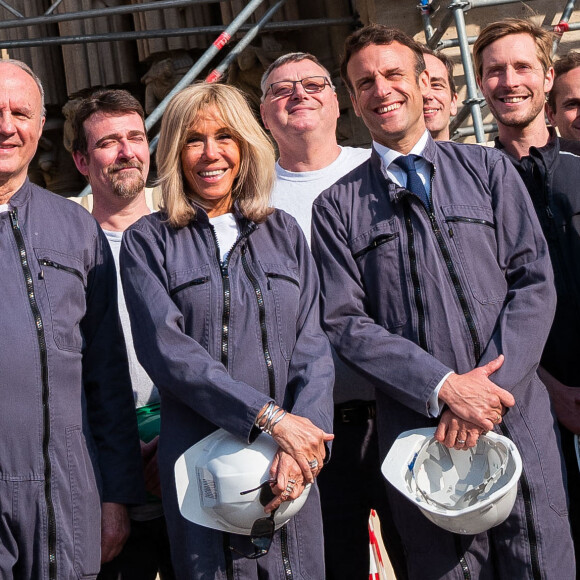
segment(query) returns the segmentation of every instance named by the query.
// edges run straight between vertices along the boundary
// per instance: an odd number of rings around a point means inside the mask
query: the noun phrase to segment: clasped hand
[[[500,355],[485,365],[474,369],[464,374],[453,374],[448,377],[439,392],[439,399],[447,405],[448,409],[443,413],[435,435],[436,439],[448,447],[454,447],[459,449],[473,447],[481,434],[493,429],[495,425],[501,423],[503,415],[507,409],[515,404],[515,400],[512,394],[493,383],[489,377],[501,367],[504,361],[504,356]]]

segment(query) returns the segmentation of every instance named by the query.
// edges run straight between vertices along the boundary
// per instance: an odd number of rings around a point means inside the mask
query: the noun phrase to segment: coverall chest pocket
[[[396,220],[392,220],[377,225],[367,232],[355,238],[351,243],[352,256],[356,262],[363,281],[368,298],[367,302],[371,317],[379,324],[391,331],[395,331],[407,322],[409,315],[409,309],[406,297],[405,270],[402,257],[401,244],[401,237]]]
[[[473,297],[481,304],[490,304],[504,301],[507,289],[507,284],[504,273],[498,266],[498,252],[496,234],[496,227],[492,208],[487,207],[461,205],[443,206],[445,228],[457,251]]]
[[[80,324],[86,310],[86,287],[87,283],[84,265],[80,259],[54,250],[36,248],[35,252],[39,267],[39,278],[35,283],[40,287],[44,286],[49,305],[54,341],[59,349],[80,352],[83,344]]]
[[[280,264],[262,263],[260,264],[266,278],[266,292],[270,299],[266,302],[274,304],[277,331],[281,353],[286,360],[290,360],[296,342],[297,324],[299,312],[300,296],[300,278],[297,270]]]
[[[169,279],[169,294],[175,304],[182,314],[184,321],[184,332],[190,336],[205,348],[208,349],[209,337],[210,313],[211,283],[209,264],[200,267],[171,273]]]

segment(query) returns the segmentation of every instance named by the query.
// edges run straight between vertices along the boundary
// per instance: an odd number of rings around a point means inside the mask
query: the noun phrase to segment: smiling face
[[[110,196],[128,200],[133,199],[143,192],[149,169],[150,155],[143,121],[139,114],[133,112],[116,115],[100,112],[96,112],[83,122],[83,128],[86,136],[87,154],[76,151],[72,155],[80,172],[87,177],[95,196],[106,197]]]
[[[314,131],[330,135],[334,138],[339,110],[337,97],[331,86],[325,85],[322,91],[310,94],[305,91],[301,83],[296,83],[293,94],[285,97],[275,97],[269,89],[261,105],[260,110],[264,124],[278,143],[283,142],[294,135]],[[327,72],[311,60],[305,59],[297,62],[290,62],[273,70],[266,82],[268,87],[274,83],[287,80],[294,81],[314,76],[319,77],[327,77]]]
[[[181,164],[187,193],[199,198],[210,217],[215,217],[231,211],[232,207],[232,190],[240,169],[240,148],[232,133],[221,119],[216,109],[212,107],[207,109],[204,114],[199,116],[188,132],[185,145],[181,152]]]
[[[36,152],[44,123],[44,118],[41,113],[41,95],[34,79],[26,72],[14,64],[0,63],[0,201],[5,195],[9,196],[17,190],[25,181],[29,164]]]
[[[416,79],[416,54],[409,48],[397,42],[386,45],[368,45],[351,56],[347,66],[348,77],[353,87],[352,101],[356,114],[362,118],[375,141],[405,154],[409,152],[425,131],[425,123],[423,115],[423,97],[429,90],[428,75],[425,71]]]
[[[424,107],[423,109],[426,126],[435,140],[449,140],[449,127],[450,117],[457,114],[457,94],[451,92],[451,88],[449,82],[447,69],[442,61],[435,56],[428,54],[424,54],[426,68],[429,74],[430,89],[424,97]]]
[[[580,66],[556,77],[552,91],[554,103],[554,110],[548,104],[546,111],[551,124],[559,129],[560,135],[564,138],[574,140],[580,140]]]
[[[482,52],[482,74],[479,85],[491,111],[500,126],[519,128],[525,128],[537,119],[543,123],[543,115],[546,93],[551,90],[553,79],[553,69],[549,68],[545,73],[537,55],[535,41],[531,35],[525,33],[506,35],[488,45]]]

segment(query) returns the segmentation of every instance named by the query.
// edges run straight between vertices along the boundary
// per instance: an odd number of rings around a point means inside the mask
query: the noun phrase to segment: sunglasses
[[[256,559],[265,555],[269,552],[273,539],[275,528],[274,516],[277,510],[273,510],[268,516],[255,520],[252,526],[250,534],[250,541],[254,548],[253,553],[248,553],[242,552],[230,545],[231,550],[248,559]],[[276,496],[270,487],[277,481],[271,479],[252,489],[240,492],[240,495],[245,495],[260,490],[259,501],[262,506],[266,506]]]

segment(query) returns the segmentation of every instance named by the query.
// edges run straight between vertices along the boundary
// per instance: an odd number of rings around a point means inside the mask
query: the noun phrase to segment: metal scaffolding
[[[483,144],[486,140],[484,135],[497,129],[495,124],[483,125],[481,109],[485,104],[485,100],[480,93],[477,86],[470,47],[475,41],[477,37],[467,35],[464,14],[468,9],[519,3],[521,0],[452,0],[446,7],[447,11],[442,17],[438,27],[433,29],[432,17],[435,13],[432,0],[422,0],[418,7],[421,14],[426,41],[430,48],[439,50],[454,47],[459,47],[466,82],[467,96],[463,102],[463,106],[450,124],[450,132],[453,137],[464,137],[470,135],[475,135],[477,142]],[[557,35],[552,51],[555,55],[561,35],[567,31],[580,30],[580,23],[569,24],[569,20],[575,7],[576,0],[567,0],[561,19],[551,30]],[[442,40],[443,36],[453,22],[455,25],[458,38]],[[460,125],[471,115],[472,119],[472,126],[459,129]]]

